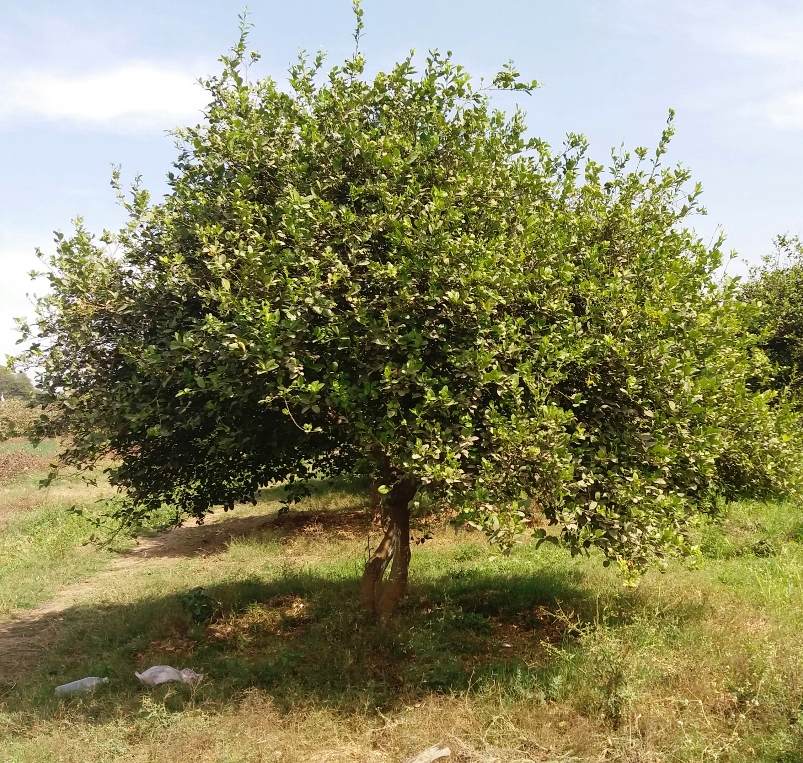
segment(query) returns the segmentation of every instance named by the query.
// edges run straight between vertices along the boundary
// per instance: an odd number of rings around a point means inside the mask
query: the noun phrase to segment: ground
[[[279,517],[279,492],[266,490],[257,505],[157,535],[145,527],[139,539],[119,538],[108,548],[89,543],[108,485],[87,486],[73,474],[43,492],[36,484],[56,445],[45,443],[38,453],[21,442],[0,445],[0,646],[0,762],[161,761],[202,763],[400,761],[441,740],[452,748],[452,761],[511,763],[515,761],[803,761],[803,528],[797,505],[747,502],[731,506],[722,523],[700,526],[701,559],[696,567],[673,561],[665,573],[652,572],[632,590],[597,557],[573,559],[563,550],[522,543],[508,556],[499,556],[476,534],[439,527],[431,540],[415,546],[409,594],[393,623],[381,629],[358,610],[359,575],[369,547],[378,540],[362,485],[324,484],[297,510]],[[132,674],[156,663],[192,668],[206,676],[199,687],[143,688]],[[86,698],[56,699],[53,686],[88,675],[108,676],[109,684]],[[209,611],[195,623],[186,593],[197,587]]]

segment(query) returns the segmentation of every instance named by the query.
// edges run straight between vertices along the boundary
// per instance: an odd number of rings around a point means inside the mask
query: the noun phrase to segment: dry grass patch
[[[8,452],[0,453],[0,482],[4,482],[14,478],[27,472],[36,471],[43,471],[47,470],[50,460],[48,458],[29,451],[18,450]]]

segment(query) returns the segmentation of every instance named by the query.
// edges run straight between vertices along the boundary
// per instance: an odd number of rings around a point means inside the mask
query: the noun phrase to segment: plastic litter
[[[103,677],[87,677],[55,687],[55,695],[83,694],[88,693],[94,690],[98,687],[109,682],[109,678]]]
[[[436,760],[451,756],[451,749],[441,743],[438,743],[420,753],[412,758],[408,759],[405,763],[432,763]]]
[[[157,686],[169,682],[181,682],[193,686],[198,684],[202,680],[204,676],[195,672],[189,668],[185,668],[180,671],[170,666],[164,665],[158,665],[149,668],[141,673],[135,672],[135,675],[141,683],[150,686]]]

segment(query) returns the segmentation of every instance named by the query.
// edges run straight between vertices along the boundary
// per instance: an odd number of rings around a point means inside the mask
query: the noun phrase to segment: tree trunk
[[[361,604],[363,608],[377,614],[381,622],[387,622],[394,612],[406,589],[411,554],[410,545],[410,513],[409,504],[416,492],[416,486],[410,478],[405,478],[394,485],[383,501],[388,513],[388,524],[384,537],[366,565],[361,584]],[[389,563],[391,567],[387,580],[383,578]]]
[[[391,519],[382,540],[365,567],[361,583],[361,605],[363,609],[372,612],[376,611],[376,605],[381,595],[381,590],[384,574],[393,554],[393,543],[395,536],[395,527]]]

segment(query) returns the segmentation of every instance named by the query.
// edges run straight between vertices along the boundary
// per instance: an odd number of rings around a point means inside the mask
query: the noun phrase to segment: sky
[[[774,235],[803,232],[803,2],[793,0],[364,0],[366,32],[361,44],[371,72],[387,69],[414,48],[421,57],[430,49],[451,50],[473,75],[490,77],[512,58],[524,77],[544,84],[531,96],[520,95],[530,132],[559,147],[567,132],[583,133],[590,140],[592,157],[604,162],[617,147],[655,146],[670,108],[675,109],[677,131],[668,159],[684,164],[702,185],[707,216],[694,219],[694,227],[707,242],[722,231],[739,258],[729,265],[729,274],[744,273],[770,250]],[[0,359],[15,350],[14,316],[32,316],[32,295],[45,289],[27,274],[39,264],[34,250],[53,251],[53,230],[69,231],[77,215],[96,233],[122,225],[124,215],[109,184],[112,165],[120,165],[125,182],[141,174],[145,186],[157,197],[166,190],[165,177],[177,152],[170,129],[200,122],[206,97],[196,79],[219,72],[218,58],[234,44],[245,0],[128,0],[124,4],[86,0],[0,0]],[[249,0],[250,46],[263,55],[250,74],[282,80],[300,50],[325,50],[332,65],[352,54],[354,23],[349,0]]]

